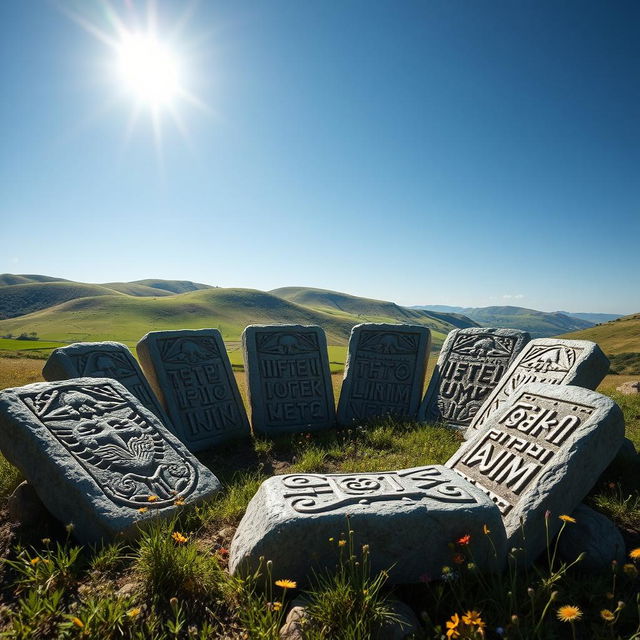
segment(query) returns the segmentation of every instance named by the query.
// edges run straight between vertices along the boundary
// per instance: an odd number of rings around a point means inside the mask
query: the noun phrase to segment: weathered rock
[[[110,378],[117,380],[147,408],[157,416],[169,430],[173,430],[170,420],[158,401],[136,360],[125,345],[115,342],[96,342],[92,343],[77,343],[56,349],[52,352],[44,366],[42,373],[45,380],[52,381],[83,377]]]
[[[27,481],[23,481],[12,493],[7,500],[7,511],[10,521],[17,523],[24,527],[28,527],[35,526],[49,518],[49,513],[33,488]]]
[[[483,427],[492,413],[502,406],[514,392],[525,383],[536,382],[557,385],[573,385],[590,389],[595,389],[607,373],[609,368],[609,361],[596,343],[588,341],[576,340],[566,340],[554,338],[532,339],[521,351],[493,391],[481,406],[468,429],[466,434],[468,438]]]
[[[146,374],[168,413],[176,433],[190,451],[201,451],[229,439],[249,435],[249,426],[245,410],[220,332],[215,329],[160,331],[147,333],[137,345],[137,352]]]
[[[621,533],[610,519],[581,503],[571,514],[576,523],[567,523],[558,541],[558,553],[561,559],[568,563],[574,562],[582,552],[586,554],[579,564],[579,568],[586,571],[597,572],[610,569],[611,563],[615,561],[621,564],[625,562],[625,544]]]
[[[617,391],[625,395],[631,395],[640,393],[640,381],[631,381],[624,383],[616,388]]]
[[[621,410],[610,398],[580,387],[529,383],[518,388],[489,418],[483,429],[463,445],[446,464],[485,491],[496,502],[502,513],[510,547],[525,547],[528,554],[527,561],[533,561],[545,546],[545,511],[550,511],[552,515],[549,521],[550,534],[554,536],[560,526],[559,515],[571,513],[590,490],[619,450],[624,436],[624,422]]]
[[[390,415],[411,419],[416,417],[422,393],[431,341],[430,329],[421,326],[384,324],[361,324],[353,327],[350,337],[348,352],[338,408],[338,423],[345,425],[355,421]]]
[[[73,523],[73,535],[81,542],[93,542],[118,536],[133,536],[138,528],[157,518],[172,516],[180,504],[194,504],[210,497],[221,487],[215,476],[192,456],[180,441],[165,428],[155,414],[148,410],[117,381],[102,378],[81,378],[67,381],[34,384],[0,392],[0,449],[6,458],[21,471],[52,515],[64,524]]]
[[[330,427],[335,424],[335,409],[325,333],[320,327],[297,325],[250,325],[243,332],[242,339],[248,395],[252,411],[251,421],[254,432],[270,435],[290,432],[313,431]]]
[[[422,630],[420,623],[412,608],[403,602],[395,598],[389,598],[386,603],[395,618],[394,620],[389,620],[381,626],[375,635],[375,640],[405,640],[419,636]]]
[[[309,619],[307,608],[308,602],[303,598],[296,598],[291,604],[284,624],[279,631],[279,636],[281,640],[304,640],[304,628],[308,625]]]
[[[441,350],[424,399],[420,409],[420,419],[429,422],[442,421],[454,427],[466,429],[488,396],[493,390],[514,360],[531,338],[527,332],[512,329],[474,328],[452,330],[448,335]]]
[[[440,576],[443,566],[451,563],[451,550],[448,545],[469,533],[472,537],[474,560],[481,568],[487,570],[499,568],[506,556],[505,537],[499,510],[488,496],[455,473],[441,466],[429,466],[397,471],[360,474],[294,474],[272,477],[265,481],[251,501],[231,543],[229,568],[232,573],[253,572],[259,565],[261,556],[273,562],[273,577],[297,580],[299,586],[305,584],[313,572],[335,567],[339,557],[335,541],[350,528],[354,533],[355,551],[359,553],[362,544],[369,544],[372,572],[388,570],[391,583],[417,583],[423,575]],[[483,531],[483,524],[492,529],[496,555]]]

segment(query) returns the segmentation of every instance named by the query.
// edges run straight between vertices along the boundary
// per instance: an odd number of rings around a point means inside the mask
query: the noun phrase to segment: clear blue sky
[[[160,112],[161,149],[155,139],[150,112],[145,108],[131,125],[133,99],[114,79],[115,51],[96,34],[117,38],[114,16],[130,31],[141,28],[148,4],[131,0],[93,1],[4,0],[0,5],[0,217],[2,240],[0,272],[48,274],[88,282],[124,281],[151,277],[193,280],[221,286],[267,289],[289,285],[318,286],[405,304],[516,305],[540,309],[629,313],[640,311],[640,2],[476,0],[364,1],[157,2],[157,35],[181,57],[181,85],[206,108],[180,98],[174,105],[182,130],[167,111]]]

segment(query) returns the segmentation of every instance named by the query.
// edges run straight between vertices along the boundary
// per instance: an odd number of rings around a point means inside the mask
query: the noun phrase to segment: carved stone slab
[[[74,523],[73,535],[82,542],[88,543],[117,536],[134,536],[137,527],[159,517],[171,516],[181,503],[193,504],[211,497],[221,486],[216,477],[193,457],[180,441],[165,428],[154,414],[148,410],[118,382],[103,378],[79,378],[66,381],[34,384],[0,392],[0,448],[4,456],[22,472],[50,512],[64,524]]]
[[[356,551],[360,552],[360,544],[370,544],[372,571],[390,570],[390,581],[397,583],[415,583],[426,575],[434,579],[441,575],[443,566],[452,564],[449,545],[467,534],[471,535],[474,560],[484,569],[498,568],[506,556],[505,536],[498,508],[484,493],[444,466],[428,466],[388,472],[345,474],[293,474],[269,478],[261,486],[249,505],[230,546],[229,568],[232,573],[253,571],[258,566],[260,556],[273,561],[274,578],[290,578],[304,585],[313,572],[335,567],[338,556],[336,542],[329,542],[329,538],[336,540],[350,528],[355,532]],[[496,557],[483,531],[483,524],[491,528],[497,552]]]
[[[597,344],[589,341],[575,340],[566,340],[555,338],[541,338],[532,340],[525,346],[478,411],[467,431],[466,437],[472,437],[475,432],[483,428],[490,415],[506,402],[510,395],[522,385],[529,382],[537,382],[558,385],[573,385],[593,389],[597,387],[607,373],[609,366],[609,361]]]
[[[519,387],[489,418],[482,431],[463,444],[446,465],[485,491],[495,502],[502,513],[510,547],[526,547],[530,562],[545,548],[545,513],[548,509],[553,516],[549,519],[550,536],[554,535],[561,523],[557,516],[571,513],[591,489],[618,452],[624,437],[624,422],[621,410],[610,398],[581,387],[535,383],[529,383]]]
[[[161,419],[167,428],[174,430],[168,417],[156,397],[136,360],[125,345],[115,342],[96,342],[94,343],[78,343],[55,349],[49,357],[42,371],[43,377],[48,381],[66,380],[71,378],[86,377],[112,378],[124,385],[143,405]]]
[[[344,377],[338,407],[338,423],[345,425],[355,420],[366,420],[370,418],[388,415],[415,419],[421,399],[431,340],[430,329],[420,326],[385,324],[359,324],[352,329]]]
[[[420,419],[429,422],[441,421],[458,428],[466,429],[487,397],[496,386],[515,358],[530,339],[528,332],[510,329],[480,328],[465,328],[451,331],[444,343],[422,404],[420,408]]]
[[[137,345],[138,356],[148,378],[167,411],[178,436],[191,451],[200,451],[229,439],[249,435],[249,426],[245,410],[220,332],[215,329],[160,331],[147,333]]]
[[[280,433],[319,430],[335,425],[335,409],[325,333],[320,327],[299,325],[250,325],[243,331],[242,340],[248,393],[252,412],[252,425],[255,432],[273,435]]]

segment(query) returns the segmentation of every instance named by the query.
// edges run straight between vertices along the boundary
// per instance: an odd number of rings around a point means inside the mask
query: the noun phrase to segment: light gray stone
[[[279,631],[279,636],[281,640],[304,640],[304,633],[305,627],[309,624],[308,603],[304,598],[300,597],[292,601],[285,622]]]
[[[148,409],[158,416],[167,428],[173,432],[172,424],[156,397],[137,362],[127,347],[119,342],[108,342],[77,343],[56,349],[52,352],[44,366],[42,373],[45,380],[52,381],[83,377],[110,378],[117,380]]]
[[[632,395],[640,393],[640,381],[630,381],[624,383],[616,388],[617,391],[625,395]]]
[[[214,475],[191,455],[181,442],[164,427],[156,416],[146,408],[117,381],[101,378],[81,378],[68,381],[33,384],[0,392],[0,449],[5,457],[21,471],[51,514],[64,524],[73,523],[73,535],[81,542],[88,543],[120,536],[134,536],[138,528],[160,517],[170,517],[178,508],[177,503],[194,504],[211,497],[221,487]]]
[[[474,433],[482,429],[489,417],[507,401],[509,397],[524,384],[530,382],[537,382],[556,385],[573,385],[595,390],[609,370],[609,361],[596,343],[588,341],[559,339],[555,338],[542,338],[532,340],[525,346],[478,411],[467,431],[466,437],[472,437]]]
[[[580,561],[579,568],[586,571],[597,572],[609,570],[613,561],[623,564],[625,560],[625,545],[624,540],[620,532],[611,520],[602,514],[595,511],[586,505],[581,504],[571,514],[576,523],[567,523],[558,541],[558,553],[561,559],[568,563],[575,561],[580,554],[586,552],[584,558]]]
[[[253,432],[269,435],[292,432],[313,431],[329,428],[335,424],[335,409],[325,333],[320,327],[300,325],[249,325],[242,333],[242,343]]]
[[[371,571],[389,570],[390,583],[415,583],[426,574],[433,578],[441,575],[442,567],[451,563],[451,550],[448,545],[467,534],[471,535],[474,560],[482,570],[500,569],[506,556],[505,535],[499,510],[487,495],[452,471],[442,466],[430,466],[387,472],[344,474],[293,474],[271,477],[263,483],[250,503],[231,543],[229,565],[230,572],[243,574],[257,570],[261,556],[273,562],[273,577],[295,579],[299,586],[306,584],[313,572],[334,568],[338,560],[337,539],[351,528],[354,534],[355,552],[360,553],[361,545],[370,544]],[[483,529],[483,524],[492,529],[496,555]]]
[[[420,419],[429,422],[442,421],[456,428],[466,429],[486,399],[496,386],[511,364],[530,339],[528,332],[512,329],[478,328],[454,329],[449,333],[441,350],[420,410]]]
[[[230,439],[249,435],[249,426],[245,410],[220,332],[215,329],[159,331],[147,333],[137,345],[138,356],[148,378],[168,413],[176,434],[191,451],[201,451]]]
[[[576,386],[529,383],[519,387],[489,418],[482,431],[463,444],[446,465],[484,490],[496,502],[502,513],[510,547],[525,547],[528,553],[527,561],[533,561],[545,546],[545,511],[550,511],[549,527],[552,537],[560,527],[559,515],[571,513],[594,485],[619,450],[624,437],[624,419],[620,409],[609,397]]]
[[[354,420],[362,420],[389,415],[415,420],[422,394],[431,341],[430,329],[420,326],[369,323],[357,325],[351,331],[346,364],[337,413],[339,424],[350,425]]]

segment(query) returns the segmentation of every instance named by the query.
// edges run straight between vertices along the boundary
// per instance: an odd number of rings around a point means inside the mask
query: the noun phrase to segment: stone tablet
[[[320,327],[297,325],[250,325],[243,332],[242,339],[248,394],[252,412],[252,425],[255,432],[271,435],[289,432],[311,431],[328,428],[335,424],[335,409],[325,333]]]
[[[73,536],[85,544],[120,536],[132,536],[142,526],[159,517],[172,516],[180,504],[194,504],[210,497],[221,487],[216,477],[193,457],[179,440],[164,427],[156,416],[146,408],[117,381],[103,378],[80,378],[66,381],[34,384],[0,392],[0,449],[5,457],[23,473],[49,511],[64,524],[73,523]]]
[[[471,423],[465,437],[472,437],[475,432],[483,428],[490,415],[494,412],[522,385],[529,382],[537,382],[558,385],[573,385],[593,389],[597,387],[609,370],[609,361],[595,342],[577,340],[566,340],[554,338],[541,338],[532,340],[525,346],[481,407]]]
[[[245,410],[220,333],[217,329],[160,331],[147,333],[137,345],[137,352],[141,363],[156,393],[163,403],[173,424],[175,432],[191,451],[200,451],[229,439],[249,435],[249,427]]]
[[[515,358],[530,339],[528,332],[510,329],[480,328],[454,329],[448,335],[443,345],[420,411],[420,419],[429,422],[441,421],[458,428],[466,429],[488,396],[498,383]]]
[[[271,477],[263,483],[249,504],[230,546],[229,567],[231,573],[252,573],[259,565],[261,556],[273,562],[273,578],[289,578],[304,586],[315,571],[335,568],[338,557],[336,540],[350,528],[354,531],[355,551],[359,553],[362,544],[369,544],[372,571],[389,570],[391,583],[417,583],[426,575],[433,579],[440,577],[443,565],[451,565],[452,552],[449,545],[470,534],[474,560],[483,570],[500,569],[506,556],[505,535],[498,508],[485,494],[453,472],[441,466],[427,466],[396,471],[348,474],[293,474]],[[485,525],[491,529],[496,553],[482,529]]]
[[[43,376],[47,382],[82,377],[112,378],[118,381],[148,409],[161,419],[167,428],[173,429],[168,417],[162,408],[133,355],[125,345],[115,342],[97,342],[93,343],[78,343],[55,349],[49,357],[42,371]]]
[[[545,511],[551,511],[549,522],[550,536],[554,536],[560,526],[559,515],[570,515],[591,489],[618,452],[624,437],[624,422],[621,410],[611,399],[596,392],[575,386],[529,383],[518,388],[489,418],[482,431],[466,442],[446,464],[483,490],[495,501],[502,513],[510,547],[525,547],[530,562],[545,548]]]
[[[344,377],[338,407],[338,423],[345,425],[357,420],[362,420],[389,415],[411,419],[416,417],[422,394],[431,340],[430,329],[421,326],[385,324],[359,324],[352,329]]]

